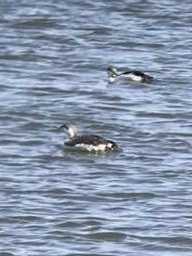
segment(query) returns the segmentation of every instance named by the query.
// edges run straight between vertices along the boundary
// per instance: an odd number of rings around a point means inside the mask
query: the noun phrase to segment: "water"
[[[1,233],[0,256],[23,255],[27,256],[52,255],[103,255],[107,256],[142,255],[148,256],[157,255],[192,255],[192,195],[191,127],[192,107],[191,68],[192,64],[191,17],[192,5],[191,1],[90,1],[42,1],[1,1],[0,18],[1,23],[0,52],[1,63],[0,102],[1,137],[0,158],[0,200],[1,204],[0,227]],[[66,121],[75,124],[80,132],[95,133],[115,141],[124,149],[121,153],[113,155],[98,155],[75,153],[65,151],[62,144],[66,136],[57,130],[58,126]],[[155,77],[153,85],[141,85],[123,81],[108,85],[106,75],[106,69],[108,65],[133,68],[148,72]]]

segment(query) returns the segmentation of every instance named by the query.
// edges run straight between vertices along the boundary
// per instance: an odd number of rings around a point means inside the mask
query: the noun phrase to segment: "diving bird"
[[[110,66],[107,68],[108,80],[111,83],[115,81],[118,77],[121,77],[126,78],[133,81],[144,83],[148,83],[152,81],[153,79],[153,77],[147,74],[137,70],[129,70],[121,72],[117,72],[119,71],[115,68],[116,67]]]
[[[59,129],[64,128],[67,132],[69,136],[69,137],[64,143],[64,145],[69,147],[71,148],[78,149],[89,152],[102,152],[119,151],[120,149],[116,143],[111,140],[106,139],[101,137],[97,135],[89,134],[82,135],[78,135],[77,132],[76,128],[71,124],[62,124],[59,128]]]

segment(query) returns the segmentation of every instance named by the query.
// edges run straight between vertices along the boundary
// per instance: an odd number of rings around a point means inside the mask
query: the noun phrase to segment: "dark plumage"
[[[115,81],[117,77],[121,77],[128,78],[134,81],[146,83],[151,82],[153,79],[153,77],[147,74],[140,71],[134,70],[130,70],[122,72],[118,72],[116,68],[110,66],[107,70],[108,76],[108,78],[109,82],[113,82]]]
[[[120,76],[125,76],[125,77],[127,76],[131,78],[133,79],[131,80],[143,82],[148,82],[152,81],[153,77],[144,73],[140,71],[134,70],[130,71],[126,71],[121,73]],[[132,77],[135,76],[135,79]]]
[[[119,150],[119,148],[116,143],[112,141],[101,137],[97,135],[91,135],[93,134],[87,135],[77,135],[77,133],[74,126],[70,125],[71,124],[67,125],[65,124],[61,126],[60,127],[60,128],[64,128],[68,131],[69,137],[69,139],[64,142],[65,145],[70,147],[77,148],[90,152],[102,152],[115,151]]]

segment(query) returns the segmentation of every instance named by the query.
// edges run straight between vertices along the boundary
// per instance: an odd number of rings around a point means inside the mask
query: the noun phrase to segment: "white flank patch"
[[[135,75],[131,73],[129,74],[123,75],[125,78],[125,76],[132,79],[134,81],[141,82],[142,81],[142,77]]]
[[[108,79],[109,82],[112,83],[116,80],[116,76],[109,76]]]
[[[75,147],[80,149],[89,151],[90,152],[94,152],[92,151],[97,152],[102,152],[106,151],[107,148],[109,148],[109,146],[105,144],[100,144],[97,146],[89,144],[90,145],[86,144],[82,144],[84,143],[75,145]]]

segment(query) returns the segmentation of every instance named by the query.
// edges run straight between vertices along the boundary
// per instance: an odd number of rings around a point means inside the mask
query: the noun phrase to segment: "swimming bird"
[[[108,81],[111,83],[115,81],[117,77],[122,77],[127,78],[134,81],[144,83],[148,83],[152,81],[153,79],[153,77],[147,74],[140,71],[134,70],[130,70],[122,72],[118,72],[116,68],[111,66],[109,66],[107,70],[108,77]]]
[[[79,149],[83,151],[92,152],[102,152],[119,151],[120,149],[115,142],[112,141],[101,137],[97,135],[88,134],[82,135],[78,135],[77,132],[76,128],[71,124],[63,124],[58,128],[64,128],[67,132],[69,136],[69,137],[64,143],[64,145],[70,147],[70,148]]]

